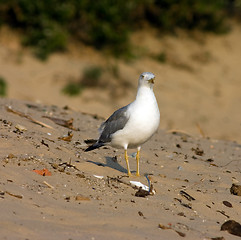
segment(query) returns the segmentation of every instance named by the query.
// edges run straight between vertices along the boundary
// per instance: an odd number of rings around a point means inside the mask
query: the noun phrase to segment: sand
[[[233,183],[240,184],[240,177],[241,145],[234,142],[194,137],[183,132],[168,132],[160,129],[142,148],[140,166],[141,177],[135,177],[135,166],[134,151],[129,149],[130,161],[130,166],[134,176],[128,179],[123,152],[124,151],[106,147],[90,152],[83,152],[87,145],[84,140],[97,138],[97,129],[102,120],[95,117],[71,110],[49,105],[44,105],[18,100],[0,99],[0,157],[1,161],[0,168],[0,206],[1,216],[0,225],[1,239],[211,239],[219,237],[223,239],[239,239],[226,231],[220,231],[221,225],[228,220],[240,221],[241,208],[240,204],[241,198],[230,193],[230,189]],[[149,185],[144,174],[148,174],[156,194],[143,197],[135,196],[137,190],[129,185],[130,180],[139,181],[144,184]],[[55,123],[56,119],[67,120],[73,119],[73,127],[68,128]],[[47,169],[52,176],[43,176],[33,171]],[[65,138],[69,131],[70,138]],[[55,122],[46,117],[54,118]],[[224,205],[223,201],[229,202]]]
[[[68,240],[89,239],[93,240],[132,239],[212,239],[219,240],[240,238],[225,231],[220,231],[222,224],[230,220],[241,222],[241,197],[230,193],[231,184],[240,185],[241,137],[240,111],[241,73],[241,31],[239,26],[233,22],[233,29],[229,34],[221,36],[207,34],[178,32],[178,37],[170,36],[160,36],[155,30],[151,29],[134,33],[132,37],[133,49],[138,58],[132,60],[114,59],[89,47],[72,43],[66,53],[52,55],[46,62],[39,61],[32,56],[31,49],[23,49],[20,44],[19,37],[8,29],[3,27],[0,32],[0,74],[8,84],[7,98],[0,98],[0,234],[0,239],[53,239]],[[135,151],[129,151],[131,169],[134,175],[128,179],[123,151],[105,147],[88,153],[83,151],[87,146],[85,140],[98,138],[98,128],[103,120],[116,109],[131,102],[135,98],[138,75],[145,71],[152,71],[156,76],[155,91],[160,108],[161,116],[160,128],[150,141],[143,145],[141,152],[140,171],[142,177],[135,177]],[[63,94],[62,89],[68,81],[80,81],[86,68],[93,65],[102,67],[103,73],[98,86],[91,88],[85,88],[78,97],[70,97]],[[140,197],[135,194],[139,191],[130,185],[131,180],[147,185],[146,173],[152,184],[156,194]],[[164,63],[157,62],[153,56],[163,52],[168,60]]]

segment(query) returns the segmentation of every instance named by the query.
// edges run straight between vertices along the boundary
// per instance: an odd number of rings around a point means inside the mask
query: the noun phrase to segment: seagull
[[[112,114],[106,121],[102,123],[99,129],[100,136],[97,142],[87,148],[84,152],[90,151],[103,146],[109,145],[115,148],[123,148],[127,167],[128,175],[131,176],[128,158],[127,150],[128,148],[132,149],[135,148],[137,149],[136,158],[137,165],[136,176],[140,176],[139,169],[139,163],[141,146],[151,138],[157,130],[159,126],[160,120],[160,114],[156,98],[154,94],[153,90],[155,75],[150,72],[143,72],[139,77],[137,93],[136,98],[133,102],[119,109]]]

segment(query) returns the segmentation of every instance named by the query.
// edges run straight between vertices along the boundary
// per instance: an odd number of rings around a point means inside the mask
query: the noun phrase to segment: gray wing
[[[127,111],[129,105],[126,106],[121,108],[116,111],[104,122],[102,124],[99,129],[100,133],[100,137],[98,141],[100,143],[106,143],[111,142],[111,135],[117,131],[123,129],[128,121],[129,119],[129,117]]]

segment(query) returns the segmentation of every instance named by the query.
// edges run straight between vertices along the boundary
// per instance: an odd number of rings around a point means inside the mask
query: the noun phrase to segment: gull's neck
[[[143,85],[139,85],[138,88],[137,92],[136,99],[146,98],[148,95],[152,95],[152,96],[154,95],[153,91],[153,87],[151,87],[148,85],[149,86]]]

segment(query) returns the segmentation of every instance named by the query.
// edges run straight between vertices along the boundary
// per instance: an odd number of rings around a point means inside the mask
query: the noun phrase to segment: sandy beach
[[[130,167],[133,172],[133,177],[127,177],[125,161],[123,151],[107,147],[90,152],[83,152],[87,145],[84,140],[97,138],[97,129],[102,120],[92,116],[73,111],[69,108],[62,108],[17,100],[1,99],[0,105],[1,117],[0,122],[1,132],[0,145],[1,173],[0,177],[1,238],[6,239],[234,239],[239,238],[225,231],[220,231],[222,224],[228,220],[240,221],[241,208],[240,203],[241,197],[230,193],[231,184],[240,184],[240,173],[241,145],[234,142],[194,137],[183,132],[169,132],[160,129],[150,141],[145,144],[142,149],[140,167],[141,177],[134,177],[135,164],[134,151],[129,150],[130,162]],[[155,195],[136,196],[138,190],[130,185],[130,181],[138,181],[148,186],[147,175],[155,191]],[[73,124],[68,124],[72,118]]]
[[[117,60],[85,46],[70,45],[67,53],[52,55],[46,62],[42,62],[33,57],[30,49],[21,48],[19,36],[5,28],[0,29],[0,74],[7,82],[7,96],[0,99],[0,206],[1,215],[0,226],[1,239],[8,240],[40,240],[44,239],[73,240],[154,239],[219,240],[240,239],[241,207],[240,175],[241,171],[241,124],[240,120],[241,84],[240,80],[241,72],[241,33],[240,26],[233,24],[233,29],[228,35],[197,34],[189,35],[181,31],[177,37],[171,36],[160,37],[153,28],[148,31],[133,33],[132,40],[137,58],[131,61]],[[159,131],[142,147],[140,165],[140,178],[135,177],[136,162],[134,150],[128,150],[130,166],[133,176],[128,178],[123,149],[118,150],[107,146],[90,152],[84,152],[90,140],[97,139],[99,126],[113,111],[133,101],[135,97],[138,77],[144,71],[151,71],[157,76],[154,89],[161,113],[161,121]],[[103,72],[98,86],[85,88],[79,96],[71,97],[64,95],[62,90],[68,81],[81,81],[83,70],[90,66],[102,66]],[[148,186],[150,181],[152,193],[144,192],[130,184],[130,181],[136,181]],[[167,59],[165,63],[158,62],[154,56],[164,52]],[[224,224],[231,220],[237,221],[235,229]]]

